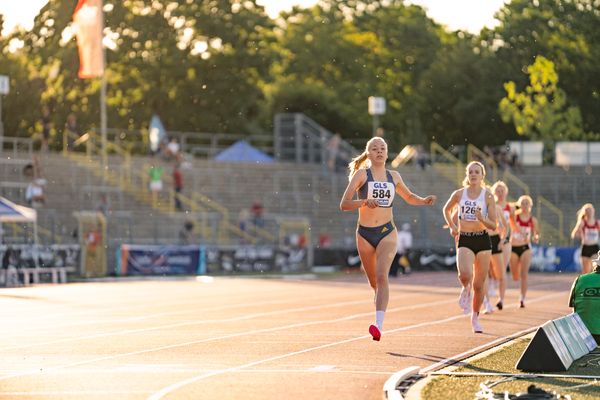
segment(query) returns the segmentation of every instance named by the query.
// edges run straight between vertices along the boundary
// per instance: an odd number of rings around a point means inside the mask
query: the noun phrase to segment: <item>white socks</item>
[[[384,321],[385,311],[376,311],[376,325],[379,330],[382,331],[383,321]]]

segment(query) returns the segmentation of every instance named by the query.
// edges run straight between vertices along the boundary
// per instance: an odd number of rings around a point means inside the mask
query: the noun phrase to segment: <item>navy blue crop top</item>
[[[375,181],[370,169],[366,169],[367,177],[366,182],[357,190],[358,199],[378,199],[380,207],[388,208],[391,207],[394,199],[395,191],[395,185],[391,173],[386,169],[387,182]]]

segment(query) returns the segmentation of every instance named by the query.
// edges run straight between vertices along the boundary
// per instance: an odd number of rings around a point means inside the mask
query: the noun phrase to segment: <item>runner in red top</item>
[[[510,240],[512,247],[510,261],[510,267],[513,279],[516,281],[520,280],[520,287],[521,291],[520,304],[521,308],[525,307],[525,299],[527,291],[527,284],[528,274],[532,255],[531,246],[531,242],[538,243],[539,239],[538,223],[536,218],[531,215],[531,210],[533,202],[530,196],[524,195],[518,199],[517,204],[520,207],[510,216],[511,236]]]
[[[598,243],[599,237],[600,225],[599,221],[595,218],[595,211],[593,205],[590,203],[585,203],[577,213],[577,223],[571,234],[572,239],[579,237],[581,240],[581,255],[582,273],[585,274],[590,273],[592,269],[592,259],[600,250]]]

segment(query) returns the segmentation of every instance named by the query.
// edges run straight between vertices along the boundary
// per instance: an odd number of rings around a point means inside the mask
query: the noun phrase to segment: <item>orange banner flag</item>
[[[104,57],[102,45],[102,29],[103,25],[102,0],[79,0],[73,15],[73,23],[76,35],[79,52],[80,66],[78,74],[79,78],[91,78],[104,76]]]

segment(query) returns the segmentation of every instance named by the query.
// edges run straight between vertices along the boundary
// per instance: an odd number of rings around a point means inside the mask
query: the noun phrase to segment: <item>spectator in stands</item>
[[[518,210],[511,214],[510,219],[511,235],[510,239],[512,248],[510,259],[510,269],[512,274],[513,280],[520,281],[521,296],[520,297],[520,307],[525,308],[525,299],[528,287],[528,274],[532,256],[531,242],[538,243],[539,239],[538,221],[531,213],[533,202],[530,196],[522,195],[517,202]]]
[[[416,159],[417,165],[422,169],[420,170],[424,170],[426,169],[428,164],[429,164],[429,158],[422,145],[417,145],[416,148]]]
[[[153,164],[150,168],[149,172],[150,178],[150,188],[152,196],[153,205],[157,206],[158,202],[159,191],[160,193],[163,188],[162,176],[164,172],[164,168],[162,166],[158,166]]]
[[[319,236],[319,243],[318,247],[321,248],[329,248],[331,245],[331,236],[326,232],[321,232],[321,233]]]
[[[577,213],[577,223],[571,234],[571,239],[580,238],[581,240],[581,255],[582,273],[585,274],[591,272],[592,266],[592,257],[597,254],[600,250],[598,243],[599,239],[600,223],[595,217],[595,209],[591,203],[585,203]]]
[[[375,323],[368,328],[373,340],[380,340],[385,313],[389,299],[389,286],[388,275],[392,261],[396,252],[396,231],[393,221],[392,204],[396,193],[402,197],[410,205],[432,205],[437,198],[432,195],[423,198],[410,191],[397,171],[386,170],[385,166],[388,156],[388,147],[384,139],[380,137],[374,137],[367,142],[365,150],[349,163],[349,181],[340,203],[341,210],[346,211],[358,210],[358,226],[356,234],[356,243],[365,273],[369,282],[375,293]],[[358,200],[352,199],[358,193]]]
[[[183,175],[181,171],[180,164],[179,162],[176,162],[173,168],[172,176],[173,182],[175,201],[175,209],[178,211],[183,211],[182,203],[180,197],[179,197],[183,190]]]
[[[404,275],[411,272],[410,262],[408,256],[413,244],[413,239],[410,223],[403,223],[401,227],[397,229],[397,239],[396,254],[392,263],[389,274],[390,276],[397,277],[398,269],[401,268]]]
[[[193,244],[195,243],[195,239],[193,231],[194,229],[194,223],[190,220],[186,220],[182,228],[179,232],[179,244],[184,245],[188,245]]]
[[[74,146],[75,141],[79,138],[80,134],[79,129],[77,122],[77,119],[74,113],[70,113],[67,118],[65,125],[66,141],[66,147],[68,151],[72,151]]]
[[[238,215],[238,225],[239,229],[243,232],[246,232],[248,228],[248,224],[250,220],[250,213],[247,208],[242,208],[244,209],[241,209]]]
[[[38,157],[34,155],[32,163],[26,165],[23,170],[23,174],[31,180],[26,189],[25,196],[26,203],[31,207],[39,208],[45,204],[44,186],[46,185],[47,181],[42,176],[41,168]]]
[[[108,217],[112,212],[112,211],[109,199],[107,194],[105,193],[101,193],[100,195],[100,199],[96,207],[96,211],[100,212],[101,213],[106,217]]]
[[[42,133],[41,152],[48,152],[48,146],[50,134],[51,126],[50,110],[45,104],[42,108],[41,124],[42,126]]]
[[[516,172],[523,173],[524,171],[523,167],[519,159],[519,156],[517,152],[513,150],[510,154],[509,159],[510,157],[510,165],[512,169]]]
[[[338,155],[341,141],[341,137],[339,133],[335,133],[330,139],[327,144],[327,157],[328,155],[327,163],[329,171],[332,173],[336,172],[337,160]]]
[[[579,275],[575,280],[572,286],[569,303],[569,306],[574,308],[574,311],[578,313],[589,330],[592,334],[596,342],[600,343],[600,290],[597,289],[600,287],[600,252],[598,252],[596,258],[592,263],[593,269],[590,273]]]
[[[255,200],[251,208],[252,218],[252,220],[255,226],[260,228],[264,227],[264,207],[262,203],[258,200]]]
[[[166,147],[166,154],[168,159],[171,159],[176,161],[180,161],[180,146],[176,138],[172,137]]]
[[[474,333],[483,333],[479,320],[479,314],[485,295],[485,283],[488,273],[491,255],[491,243],[487,229],[496,229],[496,208],[494,196],[486,189],[484,181],[486,172],[484,166],[479,161],[471,161],[466,168],[466,175],[463,181],[463,187],[453,192],[443,208],[444,217],[452,235],[457,241],[457,263],[459,278],[462,288],[458,303],[465,313],[471,312],[471,324]],[[456,209],[457,213],[458,223],[453,219],[453,213]]]

